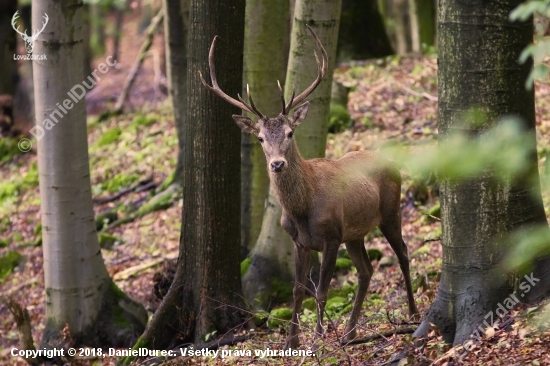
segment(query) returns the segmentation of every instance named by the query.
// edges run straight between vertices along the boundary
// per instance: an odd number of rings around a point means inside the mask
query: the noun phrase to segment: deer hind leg
[[[295,269],[296,267],[295,282],[293,292],[294,302],[292,320],[289,331],[289,335],[285,347],[287,349],[292,348],[297,349],[299,345],[299,339],[298,335],[300,331],[299,319],[299,315],[301,311],[302,303],[305,296],[306,282],[306,276],[309,265],[310,252],[306,249],[298,247],[295,243],[294,247],[295,253]]]
[[[326,304],[328,291],[331,279],[334,272],[337,257],[337,253],[339,245],[337,244],[333,245],[327,244],[324,251],[322,253],[322,259],[319,280],[319,284],[316,291],[317,305],[317,313],[318,317],[315,331],[317,337],[321,336],[324,332],[323,327],[323,318],[325,306]]]
[[[358,287],[350,319],[345,331],[345,340],[353,340],[356,336],[356,326],[369,285],[373,272],[373,268],[365,248],[363,239],[358,241],[348,242],[345,244],[351,259],[357,270],[358,276]]]
[[[407,247],[402,237],[401,228],[400,215],[397,215],[397,220],[393,220],[389,222],[385,222],[378,227],[386,238],[396,255],[405,280],[408,302],[409,311],[410,315],[414,315],[418,313],[413,294],[409,266],[409,260],[407,252]]]

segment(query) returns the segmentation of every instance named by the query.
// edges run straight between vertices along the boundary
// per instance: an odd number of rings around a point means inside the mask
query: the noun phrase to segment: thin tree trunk
[[[119,60],[120,45],[120,41],[122,34],[122,29],[124,21],[124,16],[126,9],[126,4],[119,6],[117,6],[115,11],[116,13],[116,17],[115,28],[112,35],[113,41],[113,60]]]
[[[106,47],[106,37],[105,33],[106,13],[107,13],[105,5],[101,3],[97,3],[89,6],[89,16],[90,38],[91,47],[94,55],[101,55],[105,53]]]
[[[285,48],[289,38],[288,19],[289,5],[287,1],[276,2],[263,0],[248,0],[245,14],[244,75],[245,83],[250,85],[255,103],[262,112],[268,116],[273,117],[277,116],[281,111],[279,92],[276,81],[284,80],[287,62],[287,55]],[[243,158],[241,170],[241,185],[242,189],[241,206],[241,253],[246,255],[253,249],[259,236],[265,209],[265,205],[269,188],[269,178],[267,173],[265,156],[255,136],[243,133],[241,154]],[[245,89],[242,95],[246,95]]]
[[[126,79],[121,93],[115,105],[114,110],[115,113],[122,113],[124,106],[127,97],[139,70],[152,44],[156,30],[163,20],[164,13],[163,13],[162,8],[153,19],[147,29],[146,39],[139,50],[138,55],[132,66]]]
[[[16,52],[16,33],[11,25],[11,20],[17,9],[17,0],[0,0],[0,7],[2,10],[0,13],[0,70],[2,70],[2,76],[0,79],[0,95],[7,94],[13,96],[15,93],[15,82],[17,70],[17,65],[14,59],[14,55]],[[25,28],[20,26],[20,30]]]
[[[183,204],[180,252],[175,280],[144,334],[135,347],[148,347],[152,349],[164,349],[172,343],[193,342],[196,346],[204,342],[205,335],[214,331],[219,335],[223,335],[242,324],[243,315],[240,311],[243,307],[239,265],[240,225],[240,133],[230,116],[241,112],[204,88],[197,74],[199,70],[208,78],[208,50],[215,35],[220,35],[216,49],[216,70],[219,83],[229,95],[236,96],[242,89],[242,66],[245,0],[222,1],[206,0],[192,0],[190,9],[189,52],[187,72],[188,92],[186,97],[187,117],[190,122],[184,125],[185,147],[184,156],[183,189],[185,193]]]
[[[174,183],[181,185],[183,166],[184,136],[184,124],[186,119],[185,112],[186,111],[185,100],[187,88],[187,44],[189,16],[189,6],[190,0],[163,0],[163,4],[165,11],[164,29],[165,33],[165,51],[168,62],[166,63],[169,92],[173,108],[179,148],[175,174]]]
[[[529,170],[533,176],[510,182],[497,181],[492,171],[458,182],[444,178],[441,183],[442,242],[443,256],[442,274],[436,298],[416,335],[426,334],[432,322],[439,328],[445,340],[456,345],[473,336],[477,338],[486,327],[487,315],[495,314],[498,306],[513,290],[513,280],[499,268],[499,263],[506,251],[501,239],[514,230],[530,224],[547,224],[541,197],[537,163],[535,131],[534,92],[525,90],[524,85],[532,64],[519,64],[517,60],[522,51],[533,39],[532,22],[510,24],[508,14],[522,1],[492,1],[472,6],[464,2],[441,0],[439,26],[439,116],[440,146],[444,148],[446,139],[458,131],[466,131],[473,137],[494,126],[502,115],[513,115],[521,117],[527,134],[532,137],[529,148],[532,152]],[[464,114],[476,106],[487,113],[487,122],[475,126]],[[542,281],[536,286],[538,294],[548,292],[548,264],[533,274]]]
[[[436,24],[436,18],[437,8],[434,0],[416,0],[417,11],[419,27],[419,31],[420,45],[432,46],[435,44]]]
[[[37,124],[44,134],[38,141],[38,161],[41,205],[46,303],[46,315],[43,345],[56,346],[63,340],[60,331],[68,324],[71,337],[79,344],[91,346],[129,346],[143,330],[147,321],[147,313],[142,306],[122,293],[111,280],[104,264],[99,246],[94,222],[87,143],[86,120],[86,107],[84,101],[74,102],[68,93],[78,84],[84,91],[82,67],[83,52],[82,45],[82,2],[75,0],[60,3],[54,0],[45,0],[33,3],[33,24],[41,24],[44,13],[49,14],[48,32],[42,32],[35,43],[34,54],[46,54],[47,60],[33,61]]]
[[[392,10],[394,17],[395,27],[396,51],[398,55],[405,55],[408,50],[407,29],[405,20],[406,14],[406,0],[393,0],[394,6]]]
[[[372,58],[384,57],[394,53],[393,49],[385,28],[384,21],[379,9],[377,0],[360,1],[356,0],[342,0],[342,7],[341,18],[338,36],[338,40],[337,59],[339,62],[352,59],[357,60]]]
[[[421,51],[420,34],[419,16],[418,15],[417,0],[408,0],[409,19],[411,39],[411,47],[413,52],[418,53]],[[428,2],[425,0],[421,0],[421,1]]]

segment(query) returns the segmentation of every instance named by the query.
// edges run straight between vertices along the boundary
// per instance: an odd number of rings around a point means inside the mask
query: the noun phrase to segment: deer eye
[[[261,143],[263,143],[264,139],[262,137],[258,137],[258,141]]]
[[[289,137],[287,138],[292,138],[293,136],[293,132],[291,132],[293,131],[289,132],[287,136]]]

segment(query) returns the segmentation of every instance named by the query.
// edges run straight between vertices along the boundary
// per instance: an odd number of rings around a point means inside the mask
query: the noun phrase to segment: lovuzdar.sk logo
[[[18,12],[17,10],[12,19],[11,24],[13,28],[22,38],[25,44],[27,55],[14,55],[14,60],[45,60],[47,55],[33,55],[33,50],[35,41],[45,28],[47,24],[49,19],[47,14],[44,14],[44,20],[42,24],[42,28],[39,30],[32,30],[32,36],[28,36],[26,28],[24,32],[21,32],[16,24],[17,19],[19,18]]]

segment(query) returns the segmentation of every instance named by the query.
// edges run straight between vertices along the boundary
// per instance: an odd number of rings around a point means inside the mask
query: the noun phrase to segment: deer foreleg
[[[294,246],[295,252],[295,269],[296,267],[295,282],[293,292],[294,302],[292,320],[290,327],[289,334],[285,347],[286,349],[290,348],[297,349],[299,345],[299,339],[298,335],[300,330],[299,321],[299,317],[301,310],[303,300],[305,296],[306,284],[306,276],[309,266],[309,261],[310,255],[309,250],[302,248],[295,244]]]

